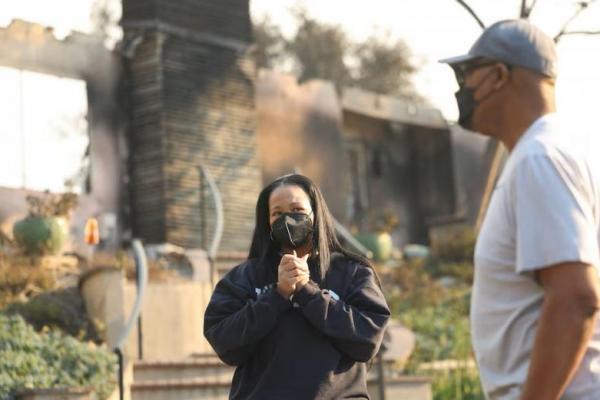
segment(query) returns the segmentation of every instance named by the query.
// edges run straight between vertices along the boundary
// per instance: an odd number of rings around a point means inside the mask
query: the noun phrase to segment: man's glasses
[[[466,77],[472,72],[480,68],[500,63],[497,61],[485,61],[487,62],[473,63],[467,63],[455,65],[453,67],[455,74],[459,87],[463,86],[466,80]]]

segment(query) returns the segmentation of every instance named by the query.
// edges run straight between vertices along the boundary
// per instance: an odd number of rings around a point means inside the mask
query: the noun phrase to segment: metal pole
[[[138,318],[137,324],[138,332],[138,359],[141,360],[143,359],[143,336],[142,325],[142,321],[141,312]]]
[[[147,258],[142,244],[140,240],[134,239],[132,242],[132,247],[135,259],[136,267],[136,279],[137,293],[131,314],[125,324],[125,327],[120,337],[117,341],[114,351],[117,356],[119,364],[119,399],[124,400],[124,360],[123,349],[126,341],[136,321],[140,324],[140,319],[141,307],[145,292],[148,280]],[[138,332],[138,341],[140,337]]]
[[[210,267],[210,278],[212,288],[216,285],[217,274],[216,265],[217,252],[222,238],[224,226],[224,212],[222,198],[218,187],[209,169],[201,165],[199,168],[208,185],[208,189],[211,191],[215,207],[216,221],[215,230],[210,244],[207,251]]]
[[[141,309],[137,319],[137,329],[138,359],[141,360],[143,359],[143,338]],[[139,293],[140,287],[139,289],[140,283],[140,279],[139,279],[141,271],[140,270],[141,267],[139,262],[135,262],[136,276],[136,286]]]
[[[206,203],[207,199],[206,188],[204,181],[204,177],[202,172],[200,168],[199,172],[200,180],[200,196],[201,218],[201,225],[202,233],[201,231],[202,239],[202,249],[208,249],[208,237],[207,214]]]
[[[118,380],[119,396],[119,400],[124,400],[124,368],[123,355],[121,349],[117,348],[114,351],[117,356],[118,360]]]
[[[385,400],[385,382],[384,367],[384,363],[382,351],[379,351],[377,355],[378,380],[378,384],[379,400]]]

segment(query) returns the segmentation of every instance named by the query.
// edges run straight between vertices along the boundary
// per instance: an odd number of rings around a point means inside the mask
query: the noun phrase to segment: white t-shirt
[[[518,399],[527,375],[544,294],[543,289],[534,279],[534,270],[564,262],[585,262],[600,267],[600,170],[596,160],[600,159],[600,149],[582,145],[569,136],[568,127],[562,128],[555,113],[539,118],[523,135],[510,155],[493,194],[475,249],[475,275],[471,306],[471,320],[473,344],[484,388],[490,399]],[[564,399],[600,399],[600,327],[598,325],[577,373],[567,389]]]

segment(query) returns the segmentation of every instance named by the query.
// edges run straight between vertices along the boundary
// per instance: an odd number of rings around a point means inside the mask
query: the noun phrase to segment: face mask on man
[[[463,84],[455,94],[456,99],[459,111],[459,117],[458,124],[465,129],[472,130],[472,120],[475,109],[480,103],[491,95],[493,91],[488,94],[485,98],[479,101],[476,101],[474,95],[476,90],[483,85],[487,78],[493,71],[491,72],[484,76],[484,77],[478,86],[474,88],[468,87]]]
[[[281,244],[282,247],[292,249],[296,249],[306,244],[311,237],[313,230],[313,224],[309,215],[302,213],[284,213],[274,221],[272,225],[272,238]]]
[[[459,111],[459,115],[458,124],[465,129],[470,130],[472,125],[472,117],[476,107],[478,103],[477,102],[474,97],[475,89],[464,86],[461,86],[455,94],[456,99]]]

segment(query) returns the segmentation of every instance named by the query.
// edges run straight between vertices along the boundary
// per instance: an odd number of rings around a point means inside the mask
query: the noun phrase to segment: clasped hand
[[[309,253],[302,257],[298,257],[295,250],[294,250],[292,254],[284,254],[278,267],[278,275],[277,290],[284,298],[288,299],[305,285],[307,284],[310,278],[310,274],[307,262],[309,255]]]

